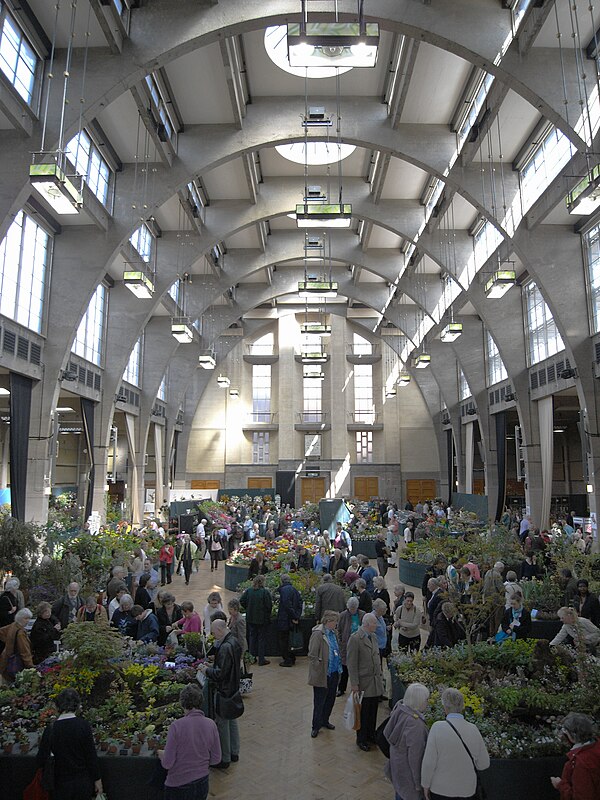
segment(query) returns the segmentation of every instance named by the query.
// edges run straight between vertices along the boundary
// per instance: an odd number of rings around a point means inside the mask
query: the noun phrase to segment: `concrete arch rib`
[[[83,110],[84,121],[90,121],[104,108],[135,84],[141,81],[147,73],[197,48],[230,36],[298,18],[297,0],[263,2],[254,17],[239,0],[223,0],[218,5],[205,8],[193,0],[186,0],[178,5],[179,14],[173,14],[170,0],[160,0],[135,12],[130,37],[126,42],[123,52],[118,58],[91,51],[88,61],[88,95],[93,98]],[[380,0],[371,4],[371,16],[380,20],[383,28],[401,33],[449,51],[489,71],[529,102],[568,135],[578,147],[584,144],[561,115],[562,99],[556,89],[563,81],[548,79],[548,63],[532,61],[530,69],[526,69],[530,56],[508,53],[500,67],[493,63],[510,34],[510,14],[491,2],[474,4],[468,0],[456,0],[447,14],[437,6],[435,12],[410,0]],[[0,207],[0,220],[4,221],[11,210],[16,211],[24,190],[23,183],[3,190]],[[40,126],[37,125],[32,139],[22,144],[16,164],[29,162],[29,153],[39,145]],[[76,131],[79,111],[73,103],[68,112],[65,131],[68,137]],[[59,112],[57,107],[48,121],[48,142],[56,141],[59,128]],[[352,17],[355,12],[342,9],[342,17]],[[466,14],[471,22],[468,26],[460,23]],[[160,45],[152,33],[161,30]],[[495,24],[490,24],[490,15],[495,15]],[[529,85],[525,85],[522,75],[527,75]],[[19,173],[15,171],[3,171],[3,175]],[[537,86],[537,92],[529,86]]]

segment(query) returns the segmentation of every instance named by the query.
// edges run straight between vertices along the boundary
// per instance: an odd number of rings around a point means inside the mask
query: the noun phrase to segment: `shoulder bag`
[[[53,723],[49,729],[49,753],[43,765],[42,770],[41,784],[44,790],[50,793],[53,793],[55,789],[55,756],[52,749],[52,743]]]
[[[226,697],[217,690],[215,700],[215,711],[218,716],[228,720],[236,719],[242,716],[245,710],[242,698],[239,690],[230,697]]]
[[[477,800],[485,800],[486,794],[481,782],[480,773],[476,766],[472,755],[469,749],[466,745],[459,732],[449,720],[446,721],[457,735],[470,758],[476,775],[476,789],[472,799]]]
[[[16,648],[18,631],[17,629],[12,639],[11,653],[7,656],[7,663],[5,669],[7,675],[13,680],[17,674],[23,670],[23,662],[21,656],[16,652]]]
[[[390,746],[389,742],[385,736],[384,731],[386,726],[389,721],[389,716],[380,723],[376,730],[375,736],[377,745],[380,750],[384,756],[388,759],[390,758]]]

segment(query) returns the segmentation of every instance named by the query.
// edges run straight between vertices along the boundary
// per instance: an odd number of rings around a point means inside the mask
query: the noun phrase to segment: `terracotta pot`
[[[129,749],[130,749],[132,744],[131,739],[132,738],[127,738],[123,740],[123,744],[124,748]]]
[[[111,754],[116,754],[118,750],[117,745],[113,744],[112,744],[108,746],[108,753]]]
[[[3,746],[3,750],[5,754],[9,754],[12,753],[13,747],[13,743],[8,743]]]
[[[30,749],[30,743],[28,742],[26,743],[20,744],[19,749],[22,754],[28,753]]]
[[[132,748],[132,753],[133,755],[137,755],[140,754],[141,748],[141,744],[133,744],[131,750]]]
[[[158,741],[156,738],[152,738],[148,740],[148,748],[152,750],[155,750],[158,746]]]
[[[108,746],[109,746],[107,741],[101,741],[100,744],[100,750],[104,752],[105,752],[108,750]]]

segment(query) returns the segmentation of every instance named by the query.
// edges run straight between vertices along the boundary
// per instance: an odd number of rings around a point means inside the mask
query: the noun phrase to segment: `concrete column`
[[[348,412],[354,411],[353,380],[348,380],[352,365],[346,361],[347,335],[350,340],[351,334],[344,319],[335,315],[331,315],[332,334],[327,345],[332,358],[325,368],[330,373],[329,396],[323,398],[323,409],[328,412],[328,418],[331,423],[331,461],[344,461],[349,453],[349,437],[347,426],[349,419]],[[350,460],[355,460],[353,451]],[[342,496],[339,490],[337,496]]]
[[[470,422],[463,426],[465,435],[465,491],[468,495],[473,493],[473,469],[474,447],[474,422]]]
[[[299,438],[294,428],[297,417],[296,412],[302,410],[302,385],[301,370],[294,360],[295,349],[300,340],[300,331],[294,315],[290,314],[281,317],[278,321],[279,358],[278,367],[279,372],[278,399],[278,416],[279,430],[278,434],[279,448],[279,461],[288,460],[293,460],[299,456],[293,443]],[[298,393],[298,381],[300,384]]]

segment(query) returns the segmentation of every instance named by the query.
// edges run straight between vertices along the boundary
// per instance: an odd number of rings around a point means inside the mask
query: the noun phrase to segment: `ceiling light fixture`
[[[326,298],[332,298],[337,297],[338,291],[338,283],[333,281],[304,280],[306,281],[298,281],[298,292],[300,297],[309,298],[315,295]]]
[[[185,317],[173,318],[171,324],[171,332],[174,338],[180,343],[184,344],[191,343],[194,338],[193,330],[189,318]]]
[[[200,354],[198,358],[198,362],[200,367],[206,370],[214,370],[216,367],[216,360],[213,353],[209,351],[209,353]]]
[[[397,391],[394,385],[385,390],[385,397],[388,398],[394,397],[397,395]]]
[[[57,163],[46,163],[42,164],[31,164],[30,169],[30,180],[32,185],[58,215],[77,215],[83,204],[82,193],[60,167]]]
[[[488,299],[497,299],[502,298],[510,288],[516,284],[516,272],[513,270],[497,270],[485,284],[485,294]]]
[[[431,355],[427,353],[421,353],[416,356],[414,360],[414,364],[415,368],[420,369],[425,369],[430,365],[431,361]]]
[[[398,379],[398,385],[401,387],[407,386],[410,383],[411,379],[411,375],[407,373],[401,373]]]
[[[304,141],[275,146],[275,150],[285,159],[294,163],[311,165],[315,166],[332,164],[346,159],[356,150],[356,146],[335,141],[320,141],[311,139]]]
[[[302,14],[300,23],[291,23],[287,25],[287,41],[288,61],[291,68],[306,68],[313,69],[337,67],[356,68],[371,68],[376,66],[380,39],[379,25],[375,23],[366,23],[364,19],[363,6],[365,0],[358,0],[358,21],[343,23],[339,21],[337,13],[337,2],[335,17],[329,22],[308,22],[307,15],[306,0],[302,0]]]
[[[220,375],[217,378],[217,383],[220,388],[229,388],[231,382],[228,376]]]
[[[462,334],[463,328],[463,324],[459,322],[450,322],[445,326],[440,335],[440,340],[445,343],[450,343],[456,341]]]
[[[229,396],[235,399],[238,399],[240,394],[240,390],[236,388],[231,388],[229,391]]]
[[[296,219],[298,228],[350,228],[352,221],[352,204],[312,204],[304,203],[296,205]]]
[[[139,299],[149,299],[153,297],[155,287],[153,281],[142,268],[135,270],[125,270],[123,274],[123,280],[126,287]]]
[[[331,336],[332,329],[331,325],[317,322],[306,322],[301,324],[301,334],[311,334],[318,335],[322,337],[327,337]]]

